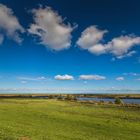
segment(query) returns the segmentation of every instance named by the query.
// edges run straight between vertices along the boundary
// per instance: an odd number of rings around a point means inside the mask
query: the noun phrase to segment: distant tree
[[[70,95],[68,94],[65,99],[66,100],[77,100],[77,97],[74,95]]]
[[[73,99],[74,100],[76,101],[77,100],[77,96],[74,96]]]
[[[49,99],[53,99],[55,97],[53,95],[49,95],[48,97]]]
[[[59,100],[63,100],[64,98],[61,94],[56,98]]]
[[[126,98],[130,98],[130,95],[127,95]]]
[[[115,104],[123,104],[123,102],[120,98],[116,98],[115,100]]]
[[[68,94],[65,99],[66,100],[72,100],[72,96]]]

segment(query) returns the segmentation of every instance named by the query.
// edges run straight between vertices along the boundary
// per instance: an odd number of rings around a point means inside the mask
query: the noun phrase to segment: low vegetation
[[[122,100],[120,98],[116,98],[115,100],[115,104],[124,104]]]
[[[133,99],[131,98],[136,99],[140,99],[140,94],[44,94],[38,93],[40,94],[0,94],[0,98],[34,98],[47,97],[51,99],[62,97],[63,98],[67,98],[67,96],[70,96],[74,98],[76,97],[80,97],[93,98],[118,98],[123,99],[125,98],[130,99],[128,98]]]
[[[79,102],[65,100],[47,99],[30,99],[25,98],[23,99],[0,99],[0,140],[139,140],[140,138],[139,131],[140,133],[140,109],[133,107],[128,107],[109,105],[83,103]]]

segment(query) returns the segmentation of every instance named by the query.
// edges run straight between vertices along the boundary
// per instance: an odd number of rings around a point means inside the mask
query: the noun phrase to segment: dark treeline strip
[[[140,99],[140,94],[82,94],[78,93],[80,94],[0,94],[0,98],[57,98],[61,96],[62,97],[67,97],[67,95],[70,95],[75,97],[86,98],[114,98],[129,99]]]

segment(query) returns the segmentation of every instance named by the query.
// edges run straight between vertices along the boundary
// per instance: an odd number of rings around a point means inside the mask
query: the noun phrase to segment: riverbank
[[[43,93],[35,94],[30,94],[32,93],[26,94],[28,93],[24,94],[19,94],[21,93],[17,94],[18,93],[14,94],[15,93],[8,94],[4,93],[3,95],[1,92],[0,97],[1,98],[40,98],[47,97],[49,98],[52,97],[50,98],[62,96],[63,97],[67,97],[65,96],[70,95],[75,97],[84,98],[82,97],[87,98],[111,98],[109,99],[113,98],[117,98],[126,99],[124,98],[131,99],[140,99],[140,93],[138,94],[130,94],[132,93],[128,94],[107,94],[109,93],[103,94],[88,94],[84,93],[86,94],[80,93],[82,94],[78,93],[80,94],[60,94],[62,93],[58,94],[53,93],[55,94],[44,94],[46,93],[42,94]]]
[[[99,103],[97,104],[114,104],[116,99],[117,98],[121,99],[123,103],[124,106],[139,106],[140,104],[140,94],[0,94],[0,99],[6,99],[4,98],[9,99],[50,99],[67,100],[72,100],[91,103],[95,104]]]

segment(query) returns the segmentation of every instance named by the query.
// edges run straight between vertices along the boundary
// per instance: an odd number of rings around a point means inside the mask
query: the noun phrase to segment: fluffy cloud
[[[117,77],[116,80],[119,81],[123,81],[124,79],[124,77]]]
[[[136,53],[136,51],[132,50],[136,45],[140,45],[140,37],[135,36],[133,35],[129,35],[121,36],[114,38],[110,41],[105,44],[101,43],[101,42],[103,39],[104,34],[107,33],[107,30],[101,30],[99,29],[95,26],[91,26],[89,27],[83,31],[81,36],[76,43],[80,48],[85,49],[92,53],[96,55],[107,54],[111,54],[116,57],[116,58],[121,59],[125,57],[130,57]]]
[[[135,53],[136,55],[136,51],[130,51],[127,53],[116,57],[119,59],[125,58],[126,57],[130,57],[134,55]]]
[[[74,77],[70,75],[64,74],[66,75],[56,75],[54,78],[57,80],[74,80]]]
[[[125,35],[127,36],[122,36],[114,38],[114,39],[106,44],[97,44],[93,46],[89,49],[90,52],[98,55],[103,54],[107,54],[109,53],[115,56],[116,58],[121,59],[125,57],[130,57],[137,52],[131,49],[134,47],[136,46],[134,45],[140,45],[140,37],[130,36],[132,35]]]
[[[131,51],[132,48],[136,45],[140,45],[140,37],[130,36],[132,35],[125,35],[127,36],[122,36],[115,38],[110,42],[107,44],[105,48],[107,52],[111,53],[116,56],[116,57],[121,59],[122,58],[126,56],[128,57],[133,55],[135,52],[136,51]]]
[[[88,51],[96,55],[99,55],[107,53],[106,52],[106,48],[108,48],[101,44],[97,44],[93,46],[88,49]]]
[[[107,78],[105,76],[97,75],[80,75],[79,78],[81,80],[103,80]]]
[[[60,50],[69,48],[71,44],[71,37],[72,39],[71,33],[73,30],[73,28],[70,24],[66,25],[62,22],[64,21],[60,15],[58,15],[58,13],[54,11],[49,7],[43,8],[39,7],[41,8],[32,10],[32,12],[34,16],[34,23],[30,25],[30,27],[28,30],[29,33],[33,35],[36,35],[40,40],[40,44],[42,44],[48,48],[52,49],[53,50],[59,51]]]
[[[89,27],[82,32],[81,36],[76,43],[77,45],[83,49],[88,49],[100,42],[102,40],[104,35],[107,31],[108,30],[101,30],[99,29],[95,26],[91,26]]]
[[[2,43],[4,39],[4,35],[5,36],[17,42],[17,43],[21,43],[22,41],[21,36],[20,38],[20,33],[23,33],[24,31],[23,27],[20,24],[18,20],[11,9],[2,4],[0,4],[0,43]]]

